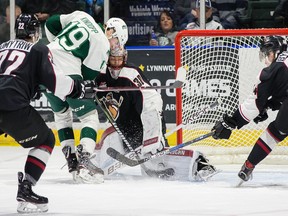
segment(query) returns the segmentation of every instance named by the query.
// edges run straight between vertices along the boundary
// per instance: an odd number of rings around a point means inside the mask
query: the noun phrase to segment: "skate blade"
[[[69,173],[73,174],[72,175],[72,177],[73,181],[77,183],[77,171],[73,171]]]
[[[236,185],[235,187],[241,187],[241,186],[244,182],[244,180],[240,180]]]
[[[48,211],[48,205],[46,204],[38,204],[26,202],[20,202],[18,203],[17,212],[20,213],[24,214],[37,213],[43,213]]]

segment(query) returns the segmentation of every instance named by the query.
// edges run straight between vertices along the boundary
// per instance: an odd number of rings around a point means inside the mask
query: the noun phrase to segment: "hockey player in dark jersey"
[[[287,42],[282,36],[268,36],[262,38],[260,49],[260,60],[265,59],[266,66],[260,73],[258,83],[255,88],[252,95],[245,100],[234,113],[232,116],[224,115],[223,120],[217,122],[214,127],[215,132],[214,139],[228,139],[231,134],[231,130],[236,128],[238,129],[247,124],[252,120],[257,123],[266,120],[268,117],[266,109],[279,110],[275,120],[271,122],[258,139],[244,164],[238,174],[241,180],[240,185],[243,181],[247,181],[252,178],[252,172],[256,165],[269,155],[269,154],[277,144],[286,138],[288,134],[288,117],[287,113],[288,109],[288,101],[287,97],[288,83],[288,61]]]
[[[81,82],[72,80],[71,78],[62,74],[54,74],[55,66],[47,46],[37,43],[39,36],[39,23],[37,19],[34,15],[26,14],[21,14],[16,20],[15,27],[16,35],[16,39],[5,42],[0,45],[0,130],[14,138],[23,148],[31,148],[28,154],[24,169],[24,173],[18,172],[18,187],[17,200],[19,203],[17,211],[21,213],[40,212],[44,212],[48,211],[48,198],[38,195],[33,192],[31,187],[36,185],[44,171],[55,144],[55,138],[53,132],[48,127],[36,110],[29,103],[39,89],[39,85],[43,85],[50,91],[63,100],[67,97],[78,98],[83,98],[85,91],[85,86]]]
[[[140,157],[145,157],[163,150],[164,147],[168,147],[164,137],[166,130],[162,109],[163,103],[160,93],[155,90],[141,90],[137,91],[115,91],[102,93],[98,91],[97,96],[120,130],[125,137],[131,147],[138,152]],[[152,170],[161,172],[161,176],[156,176],[160,178],[168,178],[171,180],[206,180],[216,173],[214,167],[208,163],[202,153],[196,151],[180,149],[181,150],[165,156],[156,158],[145,163],[145,167]],[[115,41],[115,44],[111,43],[110,52],[106,73],[99,75],[96,79],[96,84],[100,87],[134,86],[132,87],[149,86],[151,84],[138,68],[126,65],[127,57],[127,51]],[[111,126],[102,135],[100,143],[96,145],[95,154],[96,164],[103,169],[105,176],[115,173],[115,171],[123,165],[119,162],[115,161],[105,152],[109,146],[130,157],[133,153],[122,140],[117,132]],[[162,172],[169,168],[174,168],[174,174]],[[143,175],[149,175],[144,169],[142,169]]]

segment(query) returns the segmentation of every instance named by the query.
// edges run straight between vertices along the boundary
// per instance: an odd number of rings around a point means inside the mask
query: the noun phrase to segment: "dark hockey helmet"
[[[281,36],[265,36],[267,37],[262,37],[260,43],[260,53],[263,57],[268,56],[270,52],[271,52],[275,53],[275,57],[277,57],[278,54],[286,50],[287,48],[287,44],[285,38]]]
[[[26,39],[34,37],[38,40],[38,39],[40,35],[40,23],[35,15],[31,14],[25,14],[23,13],[18,16],[15,23],[15,28],[16,38],[19,39]]]

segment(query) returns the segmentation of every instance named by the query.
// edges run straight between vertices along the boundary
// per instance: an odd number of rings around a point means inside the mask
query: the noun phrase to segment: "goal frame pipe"
[[[181,39],[186,36],[198,37],[213,36],[258,36],[279,35],[283,35],[288,36],[288,28],[268,28],[266,29],[237,29],[213,30],[183,30],[177,33],[175,40],[175,72],[180,67],[185,65],[181,65]],[[178,88],[177,90],[176,88],[176,126],[182,124],[182,88]],[[177,145],[181,143],[183,143],[183,129],[179,129],[177,132]]]

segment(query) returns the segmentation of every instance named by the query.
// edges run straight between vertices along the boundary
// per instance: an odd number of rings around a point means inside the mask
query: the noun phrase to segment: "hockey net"
[[[248,30],[185,30],[178,33],[175,42],[175,64],[176,68],[183,66],[187,69],[187,80],[182,89],[177,89],[176,94],[176,125],[183,124],[183,129],[177,131],[177,142],[178,144],[188,141],[201,135],[210,132],[216,121],[222,119],[224,113],[231,115],[238,107],[248,95],[252,94],[254,85],[257,80],[257,76],[265,64],[259,60],[259,47],[261,36],[274,35],[288,36],[288,29],[262,29],[254,30],[250,29]],[[231,163],[243,163],[258,138],[272,120],[274,120],[277,113],[269,110],[268,113],[269,117],[266,121],[257,124],[251,122],[239,130],[234,130],[229,140],[217,140],[209,138],[196,143],[190,147],[194,150],[199,150],[208,156],[211,162],[224,164]],[[273,164],[288,164],[288,139],[281,142],[263,162]],[[221,105],[209,111],[194,121],[188,120],[202,108],[215,102],[219,98],[223,101]]]

